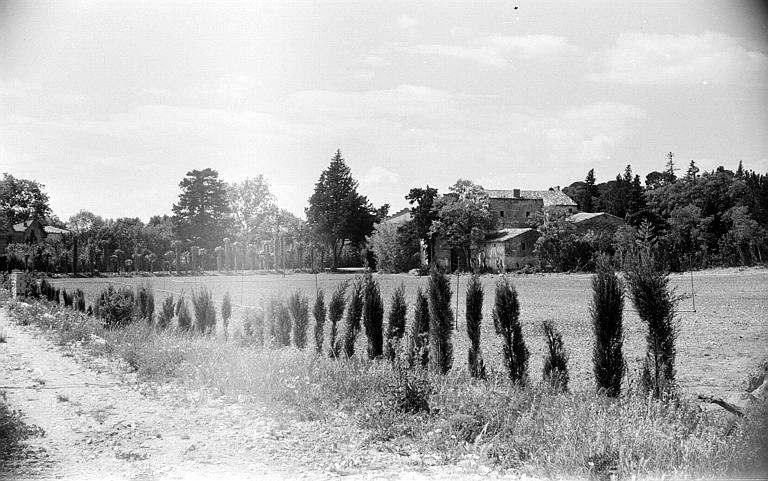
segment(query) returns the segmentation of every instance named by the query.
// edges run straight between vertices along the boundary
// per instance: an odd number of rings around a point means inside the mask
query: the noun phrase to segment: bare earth
[[[489,470],[483,466],[471,468],[435,466],[437,459],[364,443],[364,433],[359,432],[345,419],[320,423],[275,420],[253,405],[195,392],[181,392],[179,387],[171,385],[151,386],[136,383],[134,378],[119,366],[78,352],[63,351],[44,338],[33,328],[13,324],[5,309],[0,309],[0,332],[5,332],[7,342],[0,345],[0,385],[15,387],[6,391],[10,407],[23,410],[26,422],[43,428],[44,436],[30,438],[24,454],[8,472],[0,472],[0,479],[120,479],[143,480],[168,479],[388,479],[485,479]]]

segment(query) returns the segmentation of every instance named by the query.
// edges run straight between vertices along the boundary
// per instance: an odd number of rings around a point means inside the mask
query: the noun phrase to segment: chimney
[[[513,197],[517,199],[518,198],[520,198],[520,189],[513,189]]]

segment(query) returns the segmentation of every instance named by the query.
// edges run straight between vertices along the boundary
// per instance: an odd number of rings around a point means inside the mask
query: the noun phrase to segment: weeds
[[[544,363],[543,370],[543,378],[545,383],[557,390],[568,391],[569,374],[568,371],[568,355],[565,349],[561,334],[556,328],[552,321],[548,320],[543,322],[542,327],[547,346],[547,352]]]
[[[160,312],[157,317],[157,327],[160,329],[167,329],[171,322],[174,315],[174,299],[172,295],[168,295],[164,300]]]

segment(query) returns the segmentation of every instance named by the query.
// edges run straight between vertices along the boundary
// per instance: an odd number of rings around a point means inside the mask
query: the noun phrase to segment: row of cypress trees
[[[384,331],[384,304],[378,282],[369,272],[350,283],[346,280],[337,286],[326,309],[323,290],[319,291],[312,310],[316,323],[314,333],[315,350],[323,353],[325,321],[330,323],[330,343],[327,354],[333,358],[354,356],[357,337],[364,328],[367,340],[366,356],[370,359],[384,357],[394,362],[400,349],[406,347],[408,365],[428,367],[434,372],[445,374],[452,368],[454,354],[451,338],[454,326],[449,278],[434,269],[430,274],[427,290],[417,289],[413,321],[407,346],[402,346],[406,328],[407,306],[403,284],[394,290],[391,297],[387,330]],[[657,265],[651,247],[639,247],[624,267],[624,281],[615,271],[608,256],[599,256],[596,260],[596,271],[592,279],[593,298],[590,307],[594,340],[592,363],[597,389],[609,396],[618,397],[627,367],[623,352],[623,318],[625,289],[633,302],[641,319],[648,327],[646,338],[647,350],[641,381],[645,391],[658,398],[670,393],[674,386],[675,339],[677,334],[674,311],[678,299],[668,287],[668,274]],[[523,335],[518,297],[515,287],[508,278],[502,277],[496,284],[492,318],[496,334],[502,338],[502,364],[512,383],[525,384],[528,378],[529,353]],[[297,291],[289,297],[287,308],[274,299],[266,311],[271,318],[270,333],[280,347],[289,345],[292,337],[297,348],[305,348],[309,318],[308,299]],[[480,344],[484,293],[480,278],[474,274],[469,280],[466,293],[466,324],[469,341],[468,364],[471,376],[484,380],[486,371]],[[568,357],[561,333],[549,319],[541,327],[547,345],[543,376],[546,382],[562,390],[569,388]],[[344,333],[339,332],[344,317]]]

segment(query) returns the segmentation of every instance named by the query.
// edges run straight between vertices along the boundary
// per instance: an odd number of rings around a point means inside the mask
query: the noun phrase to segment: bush
[[[246,309],[243,321],[243,332],[245,337],[253,340],[256,345],[261,346],[264,344],[265,331],[264,328],[264,312],[256,309]]]
[[[623,327],[624,287],[623,283],[615,273],[607,255],[601,255],[597,257],[595,265],[596,271],[592,279],[593,298],[590,310],[595,341],[593,352],[593,370],[598,390],[604,391],[609,397],[618,397],[621,391],[621,384],[626,368],[626,363],[622,353],[623,345]]]
[[[431,369],[435,372],[446,374],[451,368],[453,360],[453,353],[451,337],[453,326],[453,314],[451,310],[451,292],[448,277],[433,268],[428,282],[429,310],[430,317],[429,330],[429,351]]]
[[[527,373],[529,353],[522,336],[522,330],[519,318],[519,304],[516,290],[505,276],[496,284],[495,299],[495,306],[493,312],[494,327],[497,334],[502,337],[502,352],[504,365],[512,382],[522,384],[527,382]]]
[[[384,403],[392,410],[399,413],[407,413],[412,414],[422,412],[430,413],[429,398],[433,391],[426,373],[424,370],[420,369],[413,371],[406,369],[398,363],[393,370],[391,380],[387,390],[390,397]]]
[[[192,317],[188,307],[188,305],[182,293],[176,303],[176,312],[177,318],[178,328],[183,331],[189,331],[192,327]]]
[[[386,223],[376,224],[372,234],[367,238],[369,247],[376,259],[376,269],[381,272],[391,273],[396,272],[404,272],[419,266],[419,239],[414,236],[402,231],[399,226]]]
[[[309,322],[309,309],[307,297],[297,290],[288,298],[288,308],[292,319],[293,337],[294,344],[297,348],[302,349],[306,346],[307,334],[307,329]]]
[[[339,283],[332,296],[328,311],[328,318],[331,324],[330,329],[330,334],[329,338],[330,348],[329,353],[330,357],[337,358],[341,350],[341,342],[337,340],[338,328],[338,324],[344,314],[345,306],[345,295],[349,284],[346,280]]]
[[[61,290],[57,288],[56,290],[55,288],[55,293],[54,300],[57,304],[61,304],[62,303]]]
[[[292,325],[290,314],[288,310],[281,301],[276,301],[273,307],[273,320],[275,327],[275,338],[276,342],[279,347],[285,347],[290,346],[290,342]]]
[[[403,283],[393,291],[391,302],[391,306],[389,314],[387,333],[387,348],[386,353],[389,360],[393,362],[395,361],[400,344],[405,332],[405,328],[407,313],[407,305],[405,297],[405,288]]]
[[[428,299],[421,287],[417,287],[416,300],[414,314],[414,321],[411,327],[410,341],[411,345],[409,357],[411,367],[417,365],[426,368],[429,362],[429,331],[430,319]]]
[[[86,304],[84,292],[78,288],[75,293],[73,300],[75,309],[80,312],[86,312]]]
[[[352,290],[346,311],[345,328],[343,343],[344,354],[348,357],[352,357],[354,354],[356,340],[361,328],[361,320],[363,308],[362,291],[363,284],[361,278],[356,278],[352,286]]]
[[[656,258],[650,239],[650,227],[645,223],[640,232],[641,240],[628,255],[624,266],[630,297],[640,318],[647,326],[646,342],[647,351],[642,370],[641,380],[644,391],[657,398],[672,394],[675,388],[675,363],[676,351],[675,344],[678,332],[678,328],[675,316],[675,309],[679,299],[668,286],[669,280],[668,273],[657,265]]]
[[[372,274],[368,271],[363,278],[363,288],[362,292],[363,302],[363,308],[362,321],[365,329],[367,340],[367,353],[369,359],[374,359],[383,355],[383,326],[384,308],[378,283],[373,278]]]
[[[72,307],[73,303],[73,296],[72,294],[67,292],[66,289],[63,289],[62,294],[63,299],[65,308],[66,307]]]
[[[134,311],[134,294],[132,290],[127,288],[122,287],[116,290],[111,284],[101,291],[96,303],[96,315],[102,319],[103,323],[106,328],[118,328],[127,326],[133,321]],[[71,305],[72,299],[71,295],[65,293],[65,305]]]
[[[161,329],[166,329],[170,324],[174,315],[174,300],[172,295],[165,298],[162,305],[161,310],[157,318],[157,326]]]
[[[568,390],[569,375],[568,370],[568,361],[569,357],[565,349],[561,334],[555,327],[553,321],[547,320],[542,323],[542,326],[547,346],[547,353],[544,361],[543,372],[543,380],[555,389],[566,391]]]
[[[486,373],[480,346],[480,341],[484,292],[479,276],[475,274],[471,276],[467,286],[466,297],[466,312],[467,332],[470,343],[468,354],[468,364],[470,375],[476,378],[485,379]]]
[[[225,338],[227,337],[228,333],[228,329],[229,319],[231,318],[232,310],[231,300],[229,292],[226,292],[222,301],[221,310],[221,314],[223,322],[223,327]]]
[[[195,327],[200,333],[207,334],[211,332],[215,329],[216,321],[216,313],[214,304],[210,290],[204,287],[193,294],[192,299],[193,307],[195,314]]]
[[[153,318],[155,306],[154,305],[154,294],[151,286],[148,282],[137,288],[136,304],[137,314],[138,318],[145,319],[151,326]]]
[[[313,307],[313,316],[315,320],[314,339],[315,337],[316,350],[318,354],[322,352],[324,335],[324,327],[326,316],[326,309],[324,299],[324,290],[319,289],[316,296],[316,300]]]

